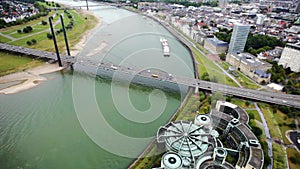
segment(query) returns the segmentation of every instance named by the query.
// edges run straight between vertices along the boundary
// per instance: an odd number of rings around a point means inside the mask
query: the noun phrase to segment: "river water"
[[[32,89],[12,95],[0,95],[0,168],[6,169],[15,168],[31,169],[36,168],[63,169],[81,169],[94,168],[109,169],[126,168],[151,140],[160,126],[166,123],[180,104],[182,97],[176,90],[160,90],[150,87],[98,77],[94,77],[79,73],[84,68],[76,67],[76,71],[70,72],[47,74],[49,80]],[[96,62],[107,61],[117,64],[145,69],[158,69],[173,74],[193,77],[192,61],[188,52],[179,42],[157,23],[147,18],[125,10],[106,6],[89,8],[96,14],[102,18],[103,23],[90,37],[86,46],[79,54],[77,58],[90,56]],[[171,52],[171,57],[163,57],[160,40],[162,36],[169,41]],[[83,3],[65,0],[64,3],[70,3],[74,5]],[[155,85],[158,81],[147,82]],[[100,70],[91,70],[97,72]]]

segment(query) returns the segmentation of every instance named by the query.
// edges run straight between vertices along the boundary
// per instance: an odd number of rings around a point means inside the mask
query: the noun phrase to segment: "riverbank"
[[[34,87],[38,85],[43,81],[47,81],[47,77],[41,76],[48,73],[54,73],[52,72],[60,71],[67,67],[67,65],[64,66],[66,67],[58,67],[57,64],[50,64],[46,63],[41,66],[24,70],[23,71],[10,74],[3,76],[0,77],[0,87],[5,86],[4,88],[0,90],[0,94],[12,94],[27,90]],[[88,37],[90,37],[95,30],[100,26],[102,22],[100,17],[99,17],[92,12],[88,11],[81,11],[79,12],[83,15],[90,15],[96,18],[97,22],[93,28],[85,31],[85,32],[80,39],[81,40],[72,47],[70,52],[72,56],[76,56],[83,48],[86,45]],[[102,48],[104,47],[100,47],[98,48]]]
[[[63,67],[59,67],[55,64],[50,64],[46,63],[44,65],[26,70],[24,71],[11,74],[0,77],[0,84],[7,84],[9,83],[20,82],[14,85],[11,85],[5,88],[0,90],[0,94],[11,94],[23,91],[29,89],[38,85],[43,81],[46,81],[47,79],[46,77],[42,75],[62,70],[65,68]]]

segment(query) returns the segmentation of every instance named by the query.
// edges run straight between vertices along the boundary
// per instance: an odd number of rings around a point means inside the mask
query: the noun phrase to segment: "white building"
[[[264,24],[265,16],[266,15],[261,14],[257,14],[257,18],[256,23],[258,25],[263,25]]]
[[[229,49],[228,48],[228,53],[233,53],[240,52],[240,53],[244,51],[244,49],[247,39],[250,28],[250,25],[239,23],[235,23],[234,26],[232,36],[230,40]]]
[[[278,64],[281,65],[283,65],[284,68],[286,68],[290,67],[291,70],[295,72],[300,72],[300,47],[299,45],[291,44],[287,44],[283,50],[281,57]]]

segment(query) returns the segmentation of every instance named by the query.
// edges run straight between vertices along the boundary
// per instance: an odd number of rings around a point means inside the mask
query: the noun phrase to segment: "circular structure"
[[[219,157],[226,157],[227,155],[227,151],[225,149],[221,148],[216,148],[216,155]]]
[[[224,148],[218,147],[216,148],[215,149],[215,159],[214,159],[216,163],[223,164],[227,155],[227,152]]]
[[[212,122],[210,117],[206,115],[197,115],[195,118],[195,123],[194,121],[195,124],[200,126],[203,125],[206,127],[209,127],[211,125],[211,121]]]
[[[230,169],[226,167],[226,166],[218,164],[212,163],[203,163],[205,164],[201,165],[199,169]]]
[[[190,122],[178,121],[179,122],[175,122],[169,123],[171,124],[167,126],[167,129],[164,134],[165,137],[166,147],[168,150],[176,152],[183,157],[195,157],[200,155],[204,153],[207,149],[210,143],[209,144],[208,137],[211,135],[203,130],[203,126],[198,126]]]
[[[170,152],[165,154],[164,155],[162,158],[163,165],[167,168],[172,169],[176,169],[181,168],[183,163],[182,159],[179,155],[175,153]]]

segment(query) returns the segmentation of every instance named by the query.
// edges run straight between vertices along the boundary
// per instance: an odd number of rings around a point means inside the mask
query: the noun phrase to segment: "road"
[[[277,93],[260,91],[230,86],[225,85],[201,80],[182,76],[174,75],[172,79],[167,74],[158,72],[159,79],[173,83],[176,83],[192,87],[195,87],[215,92],[220,92],[226,94],[237,96],[250,99],[281,105],[291,106],[296,108],[300,108],[300,96],[296,95]],[[27,48],[0,43],[0,50],[9,51],[42,58],[46,58],[56,60],[56,56],[55,53],[43,51]],[[103,67],[107,69],[111,69],[112,63],[104,63],[100,64],[92,58],[86,57],[79,61],[87,67]],[[119,67],[118,71],[122,70],[126,73],[131,73],[149,78],[154,78],[151,73],[147,73],[143,72],[139,74],[137,73],[143,70],[139,68],[131,69],[125,67],[114,65]],[[74,63],[78,62],[75,57],[71,56],[61,55],[62,61],[69,63]]]

